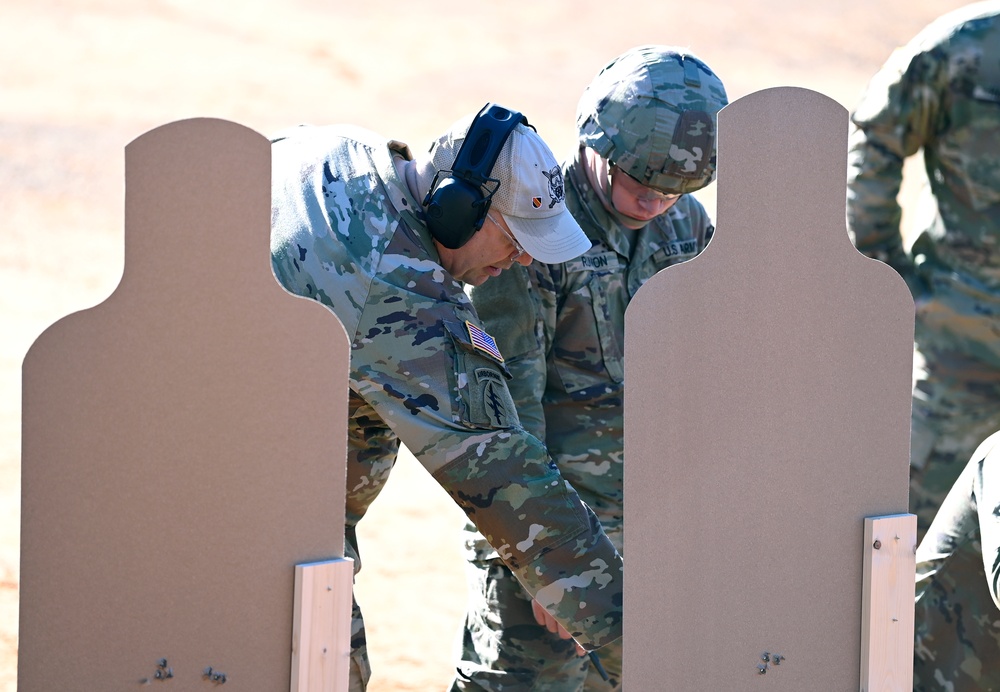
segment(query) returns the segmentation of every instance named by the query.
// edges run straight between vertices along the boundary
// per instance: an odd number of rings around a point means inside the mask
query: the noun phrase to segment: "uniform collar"
[[[404,143],[396,140],[389,140],[385,149],[373,151],[373,157],[377,159],[376,163],[388,194],[390,203],[404,222],[434,259],[439,260],[438,252],[428,228],[424,220],[421,206],[409,189],[406,182],[397,170],[394,162],[395,156],[400,156],[407,161],[412,161],[413,157],[408,146]]]
[[[587,177],[581,147],[573,160],[564,165],[564,177],[567,182],[567,202],[570,210],[594,245],[602,244],[630,262],[639,262],[651,255],[664,244],[677,239],[671,219],[673,215],[683,212],[687,205],[687,195],[683,196],[672,208],[635,231],[623,227],[605,207],[598,193],[594,190]]]
[[[589,182],[586,168],[587,164],[583,159],[583,147],[577,150],[572,161],[564,167],[564,177],[567,182],[567,200],[569,208],[589,238],[595,245],[602,244],[625,258],[630,258],[633,244],[629,238],[637,240],[648,229],[649,224],[637,230],[625,229],[606,208],[599,193]]]

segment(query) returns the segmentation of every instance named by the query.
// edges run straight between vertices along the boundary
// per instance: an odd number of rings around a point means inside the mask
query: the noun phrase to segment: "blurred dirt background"
[[[312,0],[4,0],[0,5],[0,462],[0,690],[16,690],[20,481],[20,367],[26,350],[46,327],[66,314],[101,303],[115,289],[123,268],[124,145],[154,127],[187,117],[212,116],[236,121],[265,134],[298,122],[360,124],[421,150],[454,120],[492,100],[523,111],[561,158],[574,148],[574,107],[582,90],[608,59],[639,43],[663,43],[689,47],[725,80],[731,100],[764,88],[794,84],[824,93],[850,109],[871,75],[891,53],[937,15],[964,4],[953,0],[841,0],[823,4],[799,0],[698,2],[554,0],[544,3],[473,3],[444,0],[420,2]],[[409,455],[402,456],[395,474],[359,530],[365,565],[356,589],[368,620],[374,691],[444,689],[451,677],[452,644],[462,616],[464,587],[457,531],[463,516]],[[714,210],[714,187],[699,196]],[[908,200],[915,183],[908,183],[902,196]]]

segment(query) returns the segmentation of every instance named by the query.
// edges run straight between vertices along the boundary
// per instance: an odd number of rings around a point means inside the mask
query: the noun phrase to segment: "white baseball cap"
[[[565,185],[561,170],[552,152],[533,128],[520,123],[510,133],[489,176],[501,182],[492,199],[491,208],[500,212],[520,245],[534,258],[545,263],[560,263],[576,258],[588,250],[592,244],[567,208],[565,198]],[[438,170],[450,170],[474,116],[468,116],[454,124],[450,131],[439,139],[432,149],[433,167]]]

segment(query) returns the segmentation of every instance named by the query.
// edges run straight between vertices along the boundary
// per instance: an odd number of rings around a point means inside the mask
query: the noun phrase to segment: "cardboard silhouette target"
[[[866,519],[907,512],[913,303],[904,281],[890,268],[856,252],[845,227],[847,111],[839,104],[811,90],[783,87],[753,93],[726,107],[719,116],[718,205],[716,236],[700,256],[656,274],[638,293],[626,313],[625,478],[625,685],[632,690],[856,690],[867,666],[895,665],[872,690],[905,689],[912,648],[912,552],[911,515],[893,518],[884,556],[897,560],[898,572],[874,579],[895,580],[889,599],[863,607],[871,593],[888,594],[869,582],[870,556],[865,554]]]
[[[341,622],[349,621],[350,561],[329,561],[343,555],[348,359],[347,336],[332,312],[283,291],[270,269],[270,147],[267,139],[245,127],[219,120],[197,119],[169,124],[144,134],[126,147],[125,265],[121,283],[104,304],[63,318],[44,332],[28,352],[23,367],[22,510],[19,678],[20,690],[125,690],[163,681],[179,689],[210,689],[222,684],[244,690],[328,689],[346,658],[347,642],[333,646],[326,623],[310,616],[336,611]],[[296,574],[322,560],[316,581]],[[313,680],[292,659],[313,658]],[[330,564],[342,580],[334,592]]]

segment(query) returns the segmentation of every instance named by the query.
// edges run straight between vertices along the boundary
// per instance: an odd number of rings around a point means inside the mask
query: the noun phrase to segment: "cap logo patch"
[[[548,206],[550,209],[565,199],[565,194],[564,179],[558,166],[554,166],[547,172],[543,171],[543,175],[548,179],[548,190],[551,200]]]
[[[542,202],[541,198],[536,196],[532,198],[531,203],[533,208],[540,208],[542,204]]]

